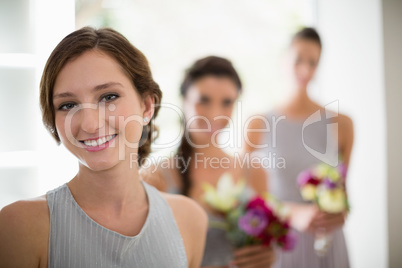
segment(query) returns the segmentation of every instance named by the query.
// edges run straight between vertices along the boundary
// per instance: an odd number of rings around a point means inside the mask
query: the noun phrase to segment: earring
[[[149,122],[149,118],[148,117],[144,117],[143,119],[144,123],[148,123]]]

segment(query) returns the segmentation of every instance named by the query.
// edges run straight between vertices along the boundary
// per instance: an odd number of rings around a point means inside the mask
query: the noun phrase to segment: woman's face
[[[109,169],[121,162],[120,160],[129,160],[135,157],[138,150],[137,143],[140,139],[143,126],[143,116],[150,118],[153,112],[152,107],[153,99],[149,98],[142,99],[137,92],[129,78],[116,60],[104,53],[95,50],[91,50],[68,62],[62,69],[57,77],[54,88],[53,101],[55,112],[55,121],[56,129],[61,141],[69,151],[73,153],[81,163],[90,169],[97,171]]]
[[[187,130],[189,130],[192,140],[192,142],[205,144],[209,143],[216,134],[228,124],[233,110],[234,104],[238,96],[238,91],[236,85],[230,78],[208,75],[196,81],[190,86],[184,99],[184,112],[187,124]]]
[[[292,44],[289,51],[290,71],[290,75],[292,79],[292,82],[295,87],[303,89],[307,88],[308,83],[312,80],[316,71],[319,62],[321,51],[319,44],[311,40],[297,39]]]

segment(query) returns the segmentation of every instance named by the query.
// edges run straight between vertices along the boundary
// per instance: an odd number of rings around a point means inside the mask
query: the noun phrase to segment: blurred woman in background
[[[223,173],[229,172],[235,180],[246,177],[249,190],[257,194],[261,194],[267,191],[265,170],[258,168],[246,167],[242,168],[236,163],[236,159],[225,152],[217,145],[217,134],[227,125],[232,113],[234,105],[242,89],[242,85],[239,76],[229,60],[219,57],[211,56],[196,61],[187,71],[179,92],[183,98],[183,108],[185,119],[184,125],[185,131],[178,149],[176,157],[171,157],[169,165],[159,165],[144,171],[145,180],[154,185],[162,191],[181,194],[191,197],[204,207],[208,214],[210,220],[222,220],[220,215],[203,202],[203,183],[207,182],[215,186]],[[202,267],[226,267],[230,264],[240,268],[245,267],[269,267],[274,258],[272,250],[259,245],[244,247],[234,252],[231,244],[227,239],[223,230],[210,227],[207,234],[206,245],[202,262]]]
[[[316,204],[310,204],[303,200],[297,182],[298,174],[304,170],[327,159],[336,160],[340,157],[347,166],[349,163],[353,141],[353,123],[349,117],[329,110],[312,100],[308,94],[308,86],[315,75],[321,54],[322,46],[318,33],[312,28],[304,28],[293,36],[288,52],[288,76],[291,86],[291,94],[285,103],[266,114],[251,121],[246,139],[245,153],[257,154],[261,157],[270,157],[272,161],[268,168],[269,180],[269,189],[277,198],[288,203],[290,208],[292,227],[299,232],[299,241],[295,249],[291,252],[278,252],[277,261],[274,266],[288,268],[349,267],[348,255],[342,228],[346,218],[346,213],[327,213],[320,211]],[[314,241],[315,233],[324,231],[332,234],[332,244],[325,255],[319,257],[314,251]],[[304,125],[305,120],[315,113],[322,119],[315,123]],[[312,155],[311,150],[316,150],[316,156]],[[260,132],[253,130],[264,130],[270,131]],[[264,148],[257,148],[257,146],[267,146]],[[322,159],[315,158],[321,154]]]

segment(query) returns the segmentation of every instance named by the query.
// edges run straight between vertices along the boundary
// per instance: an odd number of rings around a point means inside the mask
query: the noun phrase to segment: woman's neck
[[[307,92],[307,88],[295,88],[291,91],[293,92],[280,107],[281,112],[289,116],[303,116],[310,113],[319,107],[315,102],[310,99]]]
[[[144,202],[145,193],[143,188],[140,183],[139,174],[137,166],[130,167],[128,161],[123,161],[118,164],[109,170],[99,171],[94,171],[81,164],[80,165],[79,171],[75,178],[68,183],[69,187],[78,203],[84,207],[88,206],[92,208],[102,207],[111,209],[117,212],[122,211],[128,206],[138,204]]]
[[[307,88],[295,88],[291,91],[294,93],[290,95],[288,99],[287,106],[292,106],[301,107],[311,102],[307,92]]]

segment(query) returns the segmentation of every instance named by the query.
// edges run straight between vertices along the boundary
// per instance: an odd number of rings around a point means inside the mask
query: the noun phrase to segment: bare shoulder
[[[13,203],[5,207],[0,210],[0,223],[2,227],[9,225],[14,228],[20,227],[23,228],[27,225],[33,227],[37,223],[41,223],[44,221],[49,221],[49,212],[47,203],[46,196],[41,196],[36,198],[25,200],[21,200]]]
[[[267,124],[269,124],[268,120],[267,115],[263,114],[257,114],[250,116],[248,119],[249,125],[248,123],[248,128],[251,129],[263,129],[267,128]]]
[[[353,123],[352,119],[348,116],[343,114],[339,114],[338,117],[338,128],[339,140],[340,146],[342,151],[346,151],[346,154],[348,154],[348,151],[352,149],[348,147],[351,147],[353,143],[354,130]]]
[[[167,201],[172,210],[184,243],[189,267],[200,267],[205,245],[205,242],[208,224],[208,218],[206,213],[202,207],[194,200],[184,196],[162,193],[163,196]]]
[[[339,114],[338,119],[339,126],[338,128],[339,150],[343,157],[343,159],[348,166],[349,164],[350,158],[354,141],[354,131],[353,122],[351,118],[345,115],[341,114]]]
[[[353,120],[348,116],[344,114],[340,113],[331,110],[329,111],[335,115],[334,120],[334,122],[338,124],[338,129],[339,137],[342,144],[342,140],[345,141],[353,139]],[[318,105],[319,109],[323,112],[327,112],[326,108],[320,105]]]
[[[49,232],[49,212],[46,197],[42,196],[34,199],[17,201],[1,209],[0,214],[0,267],[36,267],[43,266],[46,260]]]
[[[353,120],[348,116],[343,114],[339,114],[338,117],[338,121],[340,125],[340,127],[349,129],[352,128],[353,128]]]
[[[194,222],[198,221],[201,226],[207,223],[207,217],[206,213],[202,207],[194,200],[185,196],[181,195],[174,194],[162,193],[163,197],[165,198],[172,210],[175,216],[179,217],[179,220],[189,221]],[[191,219],[187,216],[191,215]]]

